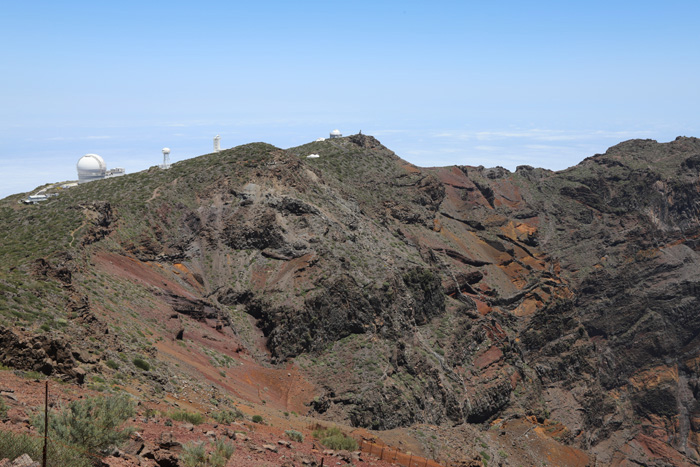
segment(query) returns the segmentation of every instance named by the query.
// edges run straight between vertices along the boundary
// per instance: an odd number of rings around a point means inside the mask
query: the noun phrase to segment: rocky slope
[[[138,387],[149,397],[174,402],[187,390],[207,395],[199,409],[210,412],[239,400],[307,414],[315,418],[379,431],[387,439],[416,443],[415,449],[443,459],[493,459],[507,466],[545,462],[551,465],[697,465],[700,422],[698,283],[698,193],[700,189],[700,140],[685,137],[666,144],[638,140],[625,142],[560,173],[521,165],[514,174],[502,168],[464,167],[418,168],[400,159],[371,136],[357,135],[283,150],[258,142],[175,164],[169,171],[157,169],[75,187],[39,206],[18,205],[18,196],[0,201],[3,263],[0,267],[0,364],[38,371],[107,391]],[[137,359],[150,363],[148,372],[134,363]]]

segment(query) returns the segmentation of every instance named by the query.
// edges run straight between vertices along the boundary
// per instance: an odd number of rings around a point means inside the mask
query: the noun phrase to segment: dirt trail
[[[72,248],[75,240],[75,233],[77,232],[86,226],[87,220],[88,219],[83,219],[83,221],[79,227],[70,232],[71,240],[69,244],[69,248]]]

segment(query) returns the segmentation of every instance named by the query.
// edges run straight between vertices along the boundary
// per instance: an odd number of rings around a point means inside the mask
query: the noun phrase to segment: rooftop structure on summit
[[[337,129],[334,129],[330,134],[330,139],[333,139],[342,137],[342,136],[341,132]]]

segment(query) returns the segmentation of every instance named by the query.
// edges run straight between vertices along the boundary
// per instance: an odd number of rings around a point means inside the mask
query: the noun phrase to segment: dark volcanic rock
[[[20,370],[36,371],[48,375],[56,375],[82,384],[86,373],[78,364],[74,358],[70,343],[60,339],[55,339],[47,335],[25,336],[20,335],[5,327],[0,326],[0,364]]]

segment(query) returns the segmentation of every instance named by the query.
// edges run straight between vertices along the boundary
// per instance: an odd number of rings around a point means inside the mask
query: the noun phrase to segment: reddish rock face
[[[700,383],[699,245],[700,231],[700,140],[684,137],[667,144],[638,140],[625,142],[560,173],[521,165],[516,171],[478,167],[418,168],[402,160],[370,136],[357,135],[285,150],[258,143],[179,163],[165,173],[156,170],[74,188],[40,208],[2,201],[4,245],[22,245],[21,252],[5,247],[5,263],[0,268],[0,310],[6,325],[0,332],[0,363],[20,369],[33,369],[75,380],[122,373],[124,385],[147,384],[154,392],[176,395],[189,378],[248,401],[377,430],[406,429],[418,424],[445,428],[438,439],[445,451],[470,461],[485,447],[453,441],[477,425],[499,421],[505,431],[517,429],[514,420],[527,420],[541,450],[554,465],[647,463],[682,465],[697,458]],[[19,226],[50,225],[55,228],[27,241]],[[524,451],[517,453],[523,465],[538,459]],[[511,449],[496,437],[482,443]],[[503,461],[497,449],[486,453]]]
[[[492,346],[485,352],[479,356],[475,359],[473,364],[477,369],[482,370],[495,363],[500,361],[503,357],[503,353],[499,347]]]

